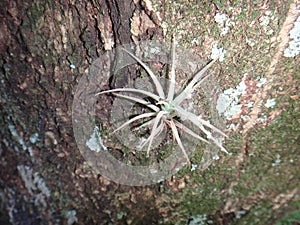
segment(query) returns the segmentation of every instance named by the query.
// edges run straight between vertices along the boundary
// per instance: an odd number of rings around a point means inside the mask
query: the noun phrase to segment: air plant
[[[153,142],[161,133],[166,127],[171,129],[173,138],[175,139],[190,166],[190,161],[179,134],[179,130],[180,130],[201,141],[208,143],[211,141],[220,148],[221,151],[228,153],[226,149],[220,143],[212,134],[213,131],[225,137],[228,137],[223,132],[214,126],[208,121],[201,118],[201,116],[188,111],[182,106],[184,101],[189,98],[195,89],[201,85],[209,76],[204,73],[215,63],[218,58],[214,59],[194,75],[192,79],[177,93],[175,93],[176,88],[175,84],[176,52],[175,54],[176,42],[174,38],[172,45],[171,56],[171,68],[170,72],[168,93],[165,93],[163,86],[159,79],[149,67],[136,56],[124,48],[121,49],[128,54],[142,66],[153,81],[156,93],[153,93],[145,90],[133,88],[119,88],[103,91],[96,94],[97,95],[112,93],[116,96],[132,101],[150,109],[149,111],[135,116],[124,123],[112,132],[112,134],[137,121],[146,119],[147,121],[142,123],[138,128],[149,126],[151,130],[150,134],[146,140],[142,144],[141,149],[147,145],[147,156],[148,156]],[[190,128],[183,124],[183,121],[188,121],[205,134],[206,138],[202,137]],[[123,92],[131,93],[135,95],[132,95],[119,94]]]

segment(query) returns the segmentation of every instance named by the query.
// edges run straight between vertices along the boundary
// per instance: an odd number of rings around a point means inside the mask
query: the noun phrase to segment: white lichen
[[[212,47],[212,50],[210,58],[213,59],[217,58],[218,57],[219,57],[219,61],[221,62],[224,61],[226,51],[223,47],[219,48],[218,47],[217,43],[216,45],[215,43]]]
[[[35,144],[38,140],[39,134],[37,133],[35,133],[31,135],[29,139],[32,144]]]
[[[258,118],[257,121],[258,122],[264,124],[267,120],[268,119],[266,115],[262,115],[264,116]]]
[[[256,43],[254,43],[256,42],[252,40],[247,38],[246,36],[246,42],[250,47],[254,47]]]
[[[234,130],[237,126],[237,124],[233,123],[229,124],[225,127],[229,130]]]
[[[96,125],[95,127],[92,134],[90,138],[86,143],[86,144],[92,152],[93,151],[100,152],[102,150],[108,151],[107,150],[107,148],[103,143],[99,129]]]
[[[235,215],[236,219],[240,219],[242,216],[246,214],[246,211],[244,210],[240,210],[236,212]]]
[[[75,65],[71,63],[70,65],[69,65],[71,69],[75,69],[77,67]]]
[[[46,199],[50,197],[50,191],[46,185],[44,181],[36,171],[35,174],[29,166],[19,165],[17,168],[26,188],[31,195],[34,196],[35,202],[36,205],[45,207],[47,206]]]
[[[260,78],[259,82],[255,85],[260,88],[261,87],[267,82],[267,78],[262,77],[263,78]]]
[[[259,22],[261,27],[263,28],[264,32],[268,35],[270,35],[274,33],[274,30],[271,28],[270,23],[271,21],[275,21],[276,19],[273,12],[271,10],[267,10],[263,16],[259,18]]]
[[[192,216],[190,221],[189,221],[188,225],[202,225],[213,224],[213,221],[208,219],[206,214],[198,214],[200,215]]]
[[[190,171],[195,171],[198,166],[197,164],[191,164],[191,168]]]
[[[68,210],[70,211],[66,211],[64,214],[67,220],[67,225],[71,225],[77,222],[78,222],[78,218],[76,216],[77,213],[76,210]]]
[[[289,45],[284,51],[284,56],[287,57],[294,57],[300,53],[300,15],[296,21],[295,21],[293,29],[289,33],[291,41],[290,40]]]
[[[228,16],[225,14],[217,13],[214,18],[215,18],[215,22],[219,24],[219,25],[223,25],[224,24],[227,19],[228,21]]]
[[[244,82],[245,81],[241,81],[235,89],[231,88],[230,88],[226,90],[222,93],[220,94],[218,99],[216,108],[219,114],[223,114],[228,120],[230,120],[232,116],[239,114],[242,110],[242,106],[239,102],[239,98],[241,95],[246,93],[246,86]]]
[[[265,107],[269,108],[273,108],[276,104],[276,100],[274,99],[268,99],[266,103],[265,102]]]
[[[272,165],[273,167],[279,165],[281,162],[281,157],[278,153],[276,156],[276,158],[274,162],[273,164],[272,162]]]
[[[199,43],[199,42],[197,38],[194,38],[191,43],[193,45],[198,45]]]
[[[153,174],[159,173],[158,172],[158,170],[153,168],[150,168],[150,173]]]
[[[218,160],[220,159],[219,154],[218,156],[217,154],[213,156],[212,159],[217,161]]]
[[[255,102],[251,101],[249,102],[245,105],[246,107],[251,108],[254,106],[254,103]]]
[[[28,146],[27,145],[25,141],[23,139],[18,133],[14,125],[11,124],[9,125],[8,126],[11,134],[21,146],[24,151],[28,151],[29,154],[32,158],[34,155],[32,147]],[[17,150],[18,152],[18,148],[14,148]]]
[[[225,14],[217,13],[214,18],[216,23],[217,23],[221,31],[221,36],[223,36],[227,34],[229,32],[230,28],[231,27],[235,25],[235,22],[232,22],[230,18]]]
[[[17,141],[22,147],[24,151],[27,150],[27,147],[24,140],[20,137],[16,130],[14,125],[10,125],[8,126],[11,134]]]

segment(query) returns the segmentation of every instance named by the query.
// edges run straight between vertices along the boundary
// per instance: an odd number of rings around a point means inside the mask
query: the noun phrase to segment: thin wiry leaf
[[[158,94],[161,98],[165,98],[165,96],[163,88],[160,82],[159,81],[159,80],[149,67],[137,57],[133,54],[124,48],[122,49],[127,53],[139,63],[146,71],[149,75],[153,81],[155,85],[156,89],[156,90]]]
[[[157,113],[151,112],[150,113],[146,113],[138,115],[132,118],[126,122],[122,124],[122,125],[112,132],[112,134],[118,131],[131,123],[135,121],[140,119],[154,116]]]
[[[209,123],[209,122],[202,119],[198,116],[186,110],[179,106],[175,106],[175,108],[174,108],[178,113],[182,119],[186,120],[186,119],[190,121],[195,125],[199,127],[202,124],[214,131],[222,135],[223,136],[227,137],[227,135],[220,130]]]
[[[163,130],[165,126],[166,125],[162,122],[161,122],[158,127],[157,130],[156,135],[155,133],[155,137],[159,135],[160,135]]]
[[[172,133],[174,136],[179,146],[183,153],[186,158],[189,165],[190,166],[191,166],[191,162],[190,161],[187,153],[183,145],[179,136],[178,130],[177,129],[172,119],[170,122],[169,120],[169,126],[171,127]]]
[[[176,62],[175,64],[176,56],[176,50],[175,52],[176,45],[176,41],[174,36],[173,38],[172,47],[172,51],[171,55],[172,59],[171,66],[171,74],[169,88],[167,99],[170,101],[172,101],[174,97],[175,89],[175,84],[176,80],[175,76],[175,72]]]
[[[160,110],[159,107],[158,107],[155,105],[147,101],[146,101],[143,99],[138,98],[126,95],[118,94],[113,94],[119,97],[127,99],[137,103],[139,103],[147,107],[148,107],[154,111],[157,112]]]
[[[206,130],[202,124],[199,124],[201,125],[197,127],[199,127],[201,131],[205,133],[208,139],[212,140],[221,150],[222,151],[226,153],[228,153],[228,151],[220,144],[218,140],[215,139],[212,135],[210,131]]]
[[[143,123],[134,129],[137,130],[138,130],[144,127],[149,126],[154,122],[155,117],[153,118],[152,118],[149,120]]]
[[[217,61],[218,57],[213,60],[197,73],[196,74],[193,78],[184,89],[174,100],[175,104],[178,105],[190,95],[194,89],[194,87],[200,80],[205,72]]]
[[[200,123],[209,128],[225,137],[228,137],[226,134],[214,126],[208,121],[201,119],[198,115],[197,119],[201,122]]]
[[[160,99],[160,97],[150,92],[144,90],[132,88],[115,88],[117,89],[108,90],[97,93],[95,96],[102,94],[117,92],[130,92],[142,94],[147,96],[157,101],[161,100]]]
[[[193,91],[199,87],[207,78],[211,76],[209,73],[208,75],[202,78],[199,82],[194,85],[191,91],[192,94],[193,92]]]
[[[201,141],[205,142],[206,143],[210,143],[205,139],[203,138],[187,127],[181,123],[177,121],[174,121],[176,126],[181,130],[184,132],[185,132],[190,135],[200,140]]]
[[[227,149],[222,146],[222,144],[220,144],[217,140],[212,137],[211,139],[212,139],[216,146],[217,145],[220,149],[220,150],[226,153],[227,155],[228,153]]]
[[[192,89],[195,85],[202,77],[205,72],[218,60],[218,57],[217,57],[214,59],[209,63],[201,70],[197,73],[189,84],[188,83],[187,89]]]
[[[225,134],[217,128],[210,124],[209,122],[202,119],[197,116],[196,115],[185,110],[179,106],[176,106],[175,108],[180,114],[185,116],[185,118],[189,120],[203,132],[204,132],[208,139],[212,140],[222,151],[228,153],[228,151],[212,136],[211,132],[205,129],[203,125],[207,126],[208,127],[214,131],[226,137],[226,134]]]
[[[155,131],[154,138],[160,135],[163,130],[165,125],[164,123],[160,121],[160,122],[156,130]],[[142,144],[140,147],[141,150],[149,141],[149,136]],[[151,125],[149,124],[154,123],[155,118],[153,118],[149,121],[146,122],[151,122],[147,125]]]
[[[164,111],[160,111],[156,116],[156,118],[154,120],[153,126],[151,132],[150,136],[149,136],[145,142],[141,147],[142,148],[149,142],[147,150],[147,154],[148,156],[151,149],[152,143],[154,138],[158,132],[157,130],[158,128],[159,122],[161,122],[161,119],[163,115],[167,114],[168,113]]]

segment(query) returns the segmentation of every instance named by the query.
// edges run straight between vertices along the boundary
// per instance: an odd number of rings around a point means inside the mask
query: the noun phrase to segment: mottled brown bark
[[[121,187],[104,179],[99,175],[94,173],[85,163],[77,148],[72,131],[71,114],[72,102],[77,83],[92,61],[104,52],[119,44],[127,43],[131,41],[130,20],[134,10],[142,10],[143,6],[130,0],[125,1],[119,0],[107,1],[103,0],[77,1],[66,0],[58,1],[19,1],[1,1],[0,6],[0,88],[0,107],[1,111],[0,144],[0,191],[1,206],[0,223],[31,224],[117,224],[116,220],[118,213],[125,211],[134,224],[141,224],[141,221],[149,221],[148,224],[157,224],[157,210],[153,205],[153,200],[149,194],[145,197],[143,188]],[[150,193],[157,191],[153,188]],[[153,29],[148,35],[153,34]]]

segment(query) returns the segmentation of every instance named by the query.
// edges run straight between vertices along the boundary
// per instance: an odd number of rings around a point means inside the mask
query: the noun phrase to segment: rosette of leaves
[[[207,143],[212,142],[219,147],[222,152],[229,153],[222,145],[212,134],[217,133],[222,136],[227,137],[225,133],[210,123],[208,120],[202,119],[201,115],[197,115],[185,109],[182,103],[192,95],[195,89],[201,85],[206,80],[209,75],[205,75],[208,69],[217,61],[218,57],[214,59],[210,62],[194,75],[190,81],[176,93],[176,76],[175,72],[176,66],[176,55],[175,51],[176,47],[176,42],[174,38],[172,45],[171,54],[171,67],[169,79],[169,87],[167,93],[165,93],[164,87],[159,78],[150,68],[150,67],[132,53],[124,48],[121,48],[141,65],[145,70],[151,79],[155,87],[155,92],[150,92],[145,90],[133,88],[117,88],[100,92],[95,95],[107,94],[111,93],[118,97],[132,101],[150,109],[151,111],[143,112],[131,118],[116,129],[111,133],[115,133],[123,128],[139,121],[144,121],[135,129],[140,129],[146,126],[150,126],[150,134],[140,147],[141,149],[147,146],[147,155],[149,155],[153,141],[157,138],[166,127],[170,129],[174,138],[179,146],[190,166],[190,161],[179,134],[179,130],[185,132],[194,138]],[[183,121],[187,121],[195,126],[199,130],[199,134],[187,126],[183,124]],[[126,95],[126,93],[133,93],[130,95]]]

